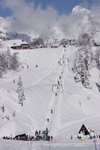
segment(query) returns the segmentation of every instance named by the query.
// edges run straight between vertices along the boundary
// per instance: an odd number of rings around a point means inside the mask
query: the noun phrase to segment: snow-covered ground
[[[0,140],[0,150],[67,150],[65,149],[72,150],[95,150],[95,144],[93,144],[92,140],[85,141],[73,140],[63,139],[61,140],[57,139],[59,140],[55,140],[51,143],[52,142],[42,141],[25,141],[9,140]],[[99,150],[100,148],[100,140],[98,140],[98,144],[96,144],[96,148]]]
[[[99,71],[95,68],[91,70],[90,84],[92,87],[92,89],[85,89],[81,83],[75,83],[74,79],[74,75],[72,71],[72,65],[74,56],[77,49],[73,46],[69,46],[65,48],[46,48],[26,50],[11,50],[11,53],[17,52],[21,64],[17,72],[11,71],[4,75],[2,80],[0,78],[0,109],[3,105],[5,108],[5,112],[0,111],[0,150],[20,150],[42,150],[63,150],[67,149],[72,150],[80,149],[83,150],[84,148],[87,150],[96,148],[90,140],[85,137],[87,141],[81,141],[76,138],[77,134],[81,128],[82,124],[84,124],[95,132],[96,136],[100,134],[100,94],[96,85],[96,82],[99,82]],[[25,133],[29,135],[34,135],[36,130],[45,130],[47,127],[49,130],[49,135],[53,135],[55,140],[51,143],[49,142],[21,141],[3,140],[2,137],[5,136],[12,136],[13,137],[18,134]],[[18,104],[18,100],[17,85],[19,78],[19,74],[22,80],[26,99],[24,102],[23,107]],[[9,44],[5,42],[5,47],[0,49],[0,51],[5,51]],[[100,141],[98,138],[97,148],[100,149]],[[9,120],[1,119],[5,116],[9,116]],[[12,116],[13,112],[15,112],[15,117]],[[71,135],[73,135],[73,140],[70,139]],[[51,108],[54,111],[51,114]],[[61,64],[57,62],[61,60]],[[15,80],[15,83],[12,81]],[[57,96],[54,94],[57,93]],[[46,120],[49,119],[49,122]],[[38,67],[35,66],[38,65]]]

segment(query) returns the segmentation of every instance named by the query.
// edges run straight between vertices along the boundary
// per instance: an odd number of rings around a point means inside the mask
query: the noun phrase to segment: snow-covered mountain
[[[72,9],[72,13],[77,14],[75,15],[80,15],[85,16],[90,15],[90,10],[87,9],[80,6],[76,6]]]
[[[28,42],[31,42],[29,41],[34,40],[32,39],[36,37],[33,32],[34,31],[30,31],[27,33],[22,33],[12,32],[8,32],[6,28],[0,28],[0,41],[3,41],[17,39],[22,39]]]
[[[76,6],[72,9],[72,13],[67,17],[65,16],[59,17],[60,18],[56,21],[55,25],[51,28],[50,29],[49,33],[46,34],[45,30],[44,33],[40,34],[34,30],[33,29],[29,29],[29,31],[21,32],[21,31],[19,32],[14,30],[14,31],[10,29],[9,31],[9,29],[12,22],[2,18],[2,16],[0,19],[2,23],[0,26],[0,40],[17,39],[22,39],[28,42],[30,42],[35,41],[33,40],[41,37],[44,41],[45,45],[47,42],[47,45],[51,43],[58,43],[63,39],[76,39],[78,36],[80,34],[85,32],[85,33],[93,31],[93,32],[96,31],[98,32],[99,30],[98,26],[99,22],[100,21],[94,18],[96,18],[95,14],[92,13],[91,10],[89,10],[80,6]]]
[[[12,40],[17,39],[23,39],[23,40],[28,42],[31,43],[32,43],[33,40],[33,43],[37,41],[37,42],[38,44],[37,45],[42,45],[46,45],[50,47],[52,45],[57,46],[61,45],[62,41],[61,37],[60,39],[55,37],[50,37],[52,36],[48,37],[50,36],[46,37],[48,36],[42,36],[42,35],[38,37],[39,36],[35,35],[33,31],[29,31],[29,32],[25,34],[23,33],[24,34],[20,33],[16,33],[12,32],[13,33],[6,32],[8,31],[4,28],[0,28],[0,41]],[[41,39],[42,43],[40,42],[38,42],[39,40],[40,41]],[[66,39],[65,39],[66,41],[68,40]],[[36,47],[36,43],[35,45]]]

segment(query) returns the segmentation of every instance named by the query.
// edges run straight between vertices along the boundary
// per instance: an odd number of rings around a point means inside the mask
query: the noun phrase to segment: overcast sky
[[[74,33],[74,37],[77,33],[86,32],[90,29],[94,30],[99,24],[98,20],[100,20],[100,0],[0,0],[0,17],[4,17],[0,19],[1,25],[4,26],[4,25],[11,31],[16,31],[23,32],[32,30],[35,32],[34,33],[42,35],[51,35],[55,34],[61,36],[59,35],[66,36],[73,36],[73,32]],[[79,17],[80,16],[73,16],[72,11],[72,9],[77,5],[78,5],[91,11],[95,17],[87,19],[90,21],[86,27],[87,20],[85,18],[85,23],[81,21],[84,21],[84,19]],[[6,20],[8,22],[9,20],[9,24],[6,24]],[[93,23],[92,24],[92,25],[89,24]]]

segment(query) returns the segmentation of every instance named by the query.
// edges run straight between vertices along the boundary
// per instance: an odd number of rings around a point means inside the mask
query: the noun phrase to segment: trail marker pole
[[[95,150],[97,150],[96,143],[98,142],[97,139],[94,138],[92,141],[95,145]]]
[[[97,150],[96,143],[95,145],[95,150]]]
[[[50,150],[50,144],[49,146],[49,150]]]
[[[41,150],[42,150],[42,141],[41,143]]]

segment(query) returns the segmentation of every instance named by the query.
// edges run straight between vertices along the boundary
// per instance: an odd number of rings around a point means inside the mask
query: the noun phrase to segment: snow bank
[[[2,138],[3,136],[12,137],[10,136],[15,137],[17,135],[22,134],[26,133],[25,132],[23,127],[14,121],[8,121],[4,123],[4,124],[0,129],[0,137]]]

